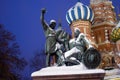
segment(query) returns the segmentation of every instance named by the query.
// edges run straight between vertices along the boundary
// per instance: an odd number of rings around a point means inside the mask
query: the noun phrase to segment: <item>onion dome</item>
[[[115,42],[119,40],[120,40],[120,21],[117,26],[115,28],[114,27],[110,36],[111,40]]]
[[[71,24],[73,21],[78,20],[87,20],[91,22],[93,21],[94,14],[92,10],[92,9],[87,6],[82,4],[81,2],[77,2],[76,5],[69,9],[66,14],[66,19],[69,24]]]

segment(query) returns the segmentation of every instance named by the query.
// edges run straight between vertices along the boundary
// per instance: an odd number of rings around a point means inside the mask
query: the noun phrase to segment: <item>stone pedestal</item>
[[[104,80],[105,72],[104,70],[100,69],[85,70],[78,68],[80,67],[71,66],[69,67],[53,67],[49,68],[51,67],[47,68],[44,68],[38,71],[32,73],[32,75],[31,75],[33,80]]]
[[[67,75],[59,75],[45,76],[33,76],[32,79],[35,80],[103,80],[104,79],[104,75],[106,74],[102,73],[98,73],[96,74],[81,74]]]
[[[120,80],[120,69],[116,68],[117,69],[107,70],[105,71],[106,75],[104,78],[104,80]]]

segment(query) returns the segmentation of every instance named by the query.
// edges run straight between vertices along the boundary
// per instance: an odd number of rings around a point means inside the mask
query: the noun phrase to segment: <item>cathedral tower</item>
[[[95,41],[98,46],[98,50],[102,52],[110,52],[115,51],[115,45],[112,41],[111,43],[110,37],[110,33],[111,33],[113,28],[115,27],[116,17],[114,10],[114,8],[112,4],[112,1],[106,0],[91,0],[90,3],[90,5],[94,13],[94,17],[93,24],[91,28],[92,32],[92,36],[94,37]]]

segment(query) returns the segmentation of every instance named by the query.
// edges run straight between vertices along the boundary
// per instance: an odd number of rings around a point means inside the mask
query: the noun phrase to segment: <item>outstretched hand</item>
[[[46,13],[46,9],[44,8],[41,9],[43,15],[44,14]]]

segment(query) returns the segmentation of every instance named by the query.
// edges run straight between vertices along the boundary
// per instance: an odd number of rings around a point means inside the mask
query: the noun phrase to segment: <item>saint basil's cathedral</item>
[[[83,4],[79,1],[72,7],[67,11],[66,15],[66,19],[68,23],[69,24],[72,31],[72,37],[74,37],[74,30],[75,28],[79,28],[82,33],[86,34],[86,35],[89,39],[90,40],[92,45],[100,52],[102,59],[101,63],[99,67],[102,68],[113,68],[118,67],[117,64],[120,64],[120,22],[119,24],[116,18],[116,14],[114,10],[114,6],[112,5],[112,1],[108,0],[90,0],[90,6],[88,6]]]

